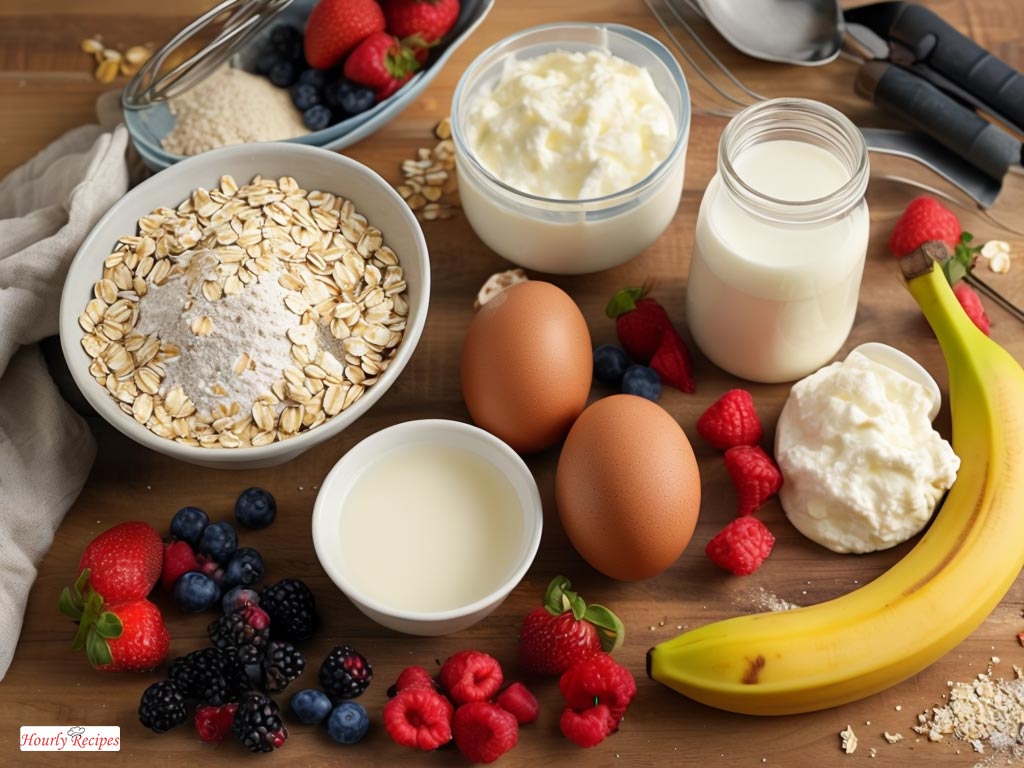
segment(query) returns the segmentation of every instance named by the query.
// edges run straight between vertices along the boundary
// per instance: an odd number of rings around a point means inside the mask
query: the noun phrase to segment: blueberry
[[[332,117],[331,110],[327,107],[321,104],[317,104],[302,112],[303,123],[312,131],[317,131],[327,127],[331,123]]]
[[[303,34],[298,28],[286,25],[278,25],[270,32],[270,42],[274,49],[284,58],[290,61],[300,61],[303,57]]]
[[[267,76],[274,65],[281,60],[280,54],[273,50],[267,50],[260,53],[256,58],[254,62],[254,70],[256,74]]]
[[[200,539],[197,549],[200,554],[208,555],[212,560],[222,564],[228,561],[237,548],[238,543],[237,534],[229,522],[219,522],[206,527]]]
[[[609,386],[616,388],[620,387],[624,373],[630,365],[630,360],[625,351],[615,345],[605,344],[595,348],[593,356],[593,377],[600,382]]]
[[[330,714],[327,722],[328,734],[335,741],[342,744],[353,744],[359,742],[366,734],[369,728],[369,719],[365,708],[358,703],[349,701],[341,704],[333,709]]]
[[[223,586],[227,588],[238,586],[248,587],[259,581],[263,576],[265,570],[263,560],[259,552],[253,548],[243,547],[235,551],[224,570]]]
[[[194,548],[198,543],[204,531],[209,524],[209,518],[204,511],[196,507],[187,506],[178,510],[173,517],[170,526],[171,535],[176,539],[186,541]]]
[[[307,68],[300,73],[297,80],[298,84],[312,85],[319,91],[323,90],[326,82],[326,74],[324,70],[311,68]]]
[[[353,83],[343,77],[324,86],[324,102],[332,109],[339,111],[343,111],[342,103],[345,96],[349,93],[357,86]]]
[[[221,600],[222,610],[225,615],[229,614],[241,609],[249,604],[255,605],[259,605],[259,594],[255,590],[240,586],[235,586],[226,592]]]
[[[260,529],[268,526],[274,521],[276,514],[276,501],[272,494],[265,490],[257,487],[252,487],[243,491],[236,500],[235,507],[235,514],[239,523],[245,527],[253,529]]]
[[[374,91],[369,88],[361,86],[354,86],[341,96],[341,107],[344,112],[349,115],[355,115],[364,112],[372,107],[376,101],[376,97]]]
[[[290,61],[281,59],[270,68],[267,76],[273,84],[283,88],[289,87],[295,82],[298,72],[296,65]]]
[[[637,395],[656,402],[660,397],[661,386],[659,374],[648,366],[634,364],[628,367],[622,377],[621,391],[626,394]]]
[[[309,725],[322,722],[331,714],[333,706],[329,697],[321,691],[316,689],[304,689],[299,691],[291,698],[290,703],[292,712],[301,723]]]
[[[181,609],[189,613],[197,613],[205,611],[214,606],[220,597],[220,590],[216,583],[206,574],[196,571],[191,571],[182,575],[174,585],[174,597]]]
[[[291,92],[292,102],[299,111],[304,111],[321,102],[321,94],[313,85],[298,83],[292,87]]]

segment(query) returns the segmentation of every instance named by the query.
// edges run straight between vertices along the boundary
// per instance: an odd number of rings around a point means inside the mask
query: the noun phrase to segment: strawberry
[[[695,388],[689,351],[673,327],[664,330],[660,344],[650,362],[650,367],[658,373],[662,381],[686,393],[695,393]]]
[[[953,289],[955,295],[968,316],[983,333],[989,335],[990,323],[978,294],[964,280],[973,270],[980,247],[971,246],[973,236],[968,232],[961,232],[950,256],[946,247],[940,246],[929,252],[940,262],[944,276]],[[931,245],[926,245],[925,250],[931,249]]]
[[[646,296],[650,288],[649,283],[639,288],[634,287],[621,290],[612,297],[605,310],[608,317],[616,320],[616,331],[621,346],[633,360],[646,364],[650,362],[661,345],[663,333],[672,327],[671,321],[663,307],[655,300]]]
[[[377,32],[365,39],[356,47],[345,61],[343,73],[350,80],[373,89],[379,102],[391,95],[413,75],[420,67],[413,50],[393,36],[383,32]]]
[[[979,295],[967,284],[961,281],[956,283],[953,287],[954,294],[969,317],[982,332],[989,336],[990,322],[986,314]]]
[[[306,61],[312,67],[318,69],[328,69],[335,66],[364,40],[376,33],[383,33],[386,24],[383,12],[376,0],[321,0],[313,9],[308,18],[305,32],[304,45]]]
[[[607,608],[594,604],[589,606],[574,592],[569,590],[571,583],[565,577],[557,576],[550,583],[545,594],[544,605],[532,611],[525,617],[520,634],[519,662],[523,671],[548,675],[559,675],[575,663],[605,651],[613,651],[621,645],[624,639],[624,627],[620,619]]]
[[[98,536],[88,544],[81,557],[78,570],[80,575],[88,570],[88,583],[108,603],[124,602],[143,598],[152,590],[160,576],[163,562],[163,545],[158,532],[146,522],[126,522],[113,527]]]
[[[763,437],[763,429],[756,412],[750,392],[743,389],[734,389],[728,391],[710,406],[706,410],[699,418],[696,424],[697,433],[718,450],[725,451],[735,446],[742,445],[755,446]]]
[[[727,471],[737,491],[738,499],[738,516],[750,515],[766,500],[777,493],[782,486],[783,478],[780,470],[772,458],[759,447],[742,445],[729,448],[724,455],[724,460]]]
[[[943,241],[952,250],[960,240],[961,226],[955,214],[932,197],[921,196],[910,202],[898,221],[889,239],[889,247],[895,258],[902,258],[927,241]]]
[[[429,51],[429,47],[437,44],[454,25],[458,18],[460,10],[459,0],[384,0],[383,8],[388,32],[400,38],[416,40],[417,45],[416,57],[422,64]]]

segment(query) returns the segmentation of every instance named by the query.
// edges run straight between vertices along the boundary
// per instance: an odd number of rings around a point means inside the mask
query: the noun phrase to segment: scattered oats
[[[874,747],[870,747],[869,750],[869,757],[873,758],[877,756],[877,749]]]
[[[454,144],[451,139],[450,118],[446,117],[435,126],[434,135],[439,141],[434,148],[418,148],[415,157],[404,160],[400,165],[404,180],[395,188],[421,221],[445,220],[452,217],[459,204],[455,168]]]
[[[1004,274],[1009,272],[1011,264],[1010,254],[1006,253],[998,253],[988,261],[989,269],[993,272],[1000,274]]]
[[[850,725],[848,724],[845,730],[840,732],[841,742],[841,748],[845,754],[852,754],[856,751],[858,744],[857,738]]]
[[[980,255],[986,259],[990,259],[1000,253],[1010,253],[1010,245],[1008,242],[999,240],[990,240],[982,245],[980,251]]]
[[[519,268],[496,273],[490,276],[478,292],[474,305],[474,309],[478,309],[506,289],[518,283],[528,280],[525,271]]]
[[[886,731],[887,732],[883,732],[883,736],[889,744],[894,744],[899,742],[903,740],[904,738],[902,734],[898,732],[892,734]]]
[[[902,706],[900,705],[896,705],[894,710],[898,712],[902,710]]]

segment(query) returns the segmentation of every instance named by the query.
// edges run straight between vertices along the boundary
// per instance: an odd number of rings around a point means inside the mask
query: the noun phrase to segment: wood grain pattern
[[[237,492],[258,483],[279,499],[279,521],[269,529],[242,535],[268,560],[268,581],[291,575],[307,580],[321,600],[325,628],[305,647],[311,668],[290,690],[315,685],[315,668],[334,643],[351,642],[373,661],[377,680],[362,700],[375,724],[365,744],[343,750],[314,728],[295,725],[285,750],[259,759],[266,765],[465,765],[455,751],[426,756],[393,746],[379,723],[386,687],[407,663],[431,664],[456,650],[474,646],[495,654],[513,677],[517,628],[555,573],[566,573],[589,599],[615,607],[630,631],[620,657],[637,676],[640,691],[619,734],[584,754],[558,734],[559,694],[554,680],[533,683],[543,705],[540,721],[522,730],[520,743],[502,765],[585,763],[596,765],[827,766],[876,754],[871,766],[970,766],[980,759],[964,742],[926,743],[911,732],[918,712],[942,704],[948,681],[970,680],[998,655],[997,674],[1009,676],[1024,656],[1015,635],[1024,628],[1020,580],[986,622],[963,644],[929,669],[884,693],[837,709],[801,716],[759,719],[715,711],[683,698],[647,680],[643,673],[646,648],[691,626],[757,609],[762,589],[798,604],[815,603],[847,592],[880,574],[910,547],[860,557],[832,555],[804,539],[789,524],[775,501],[761,515],[779,539],[775,552],[758,574],[744,579],[724,577],[701,553],[705,542],[733,515],[734,495],[718,454],[695,438],[704,502],[693,543],[669,571],[644,583],[614,583],[587,567],[568,545],[553,504],[556,448],[528,458],[544,501],[546,529],[539,556],[526,579],[492,617],[455,637],[413,639],[381,629],[357,612],[330,583],[313,556],[309,520],[318,485],[334,462],[361,438],[395,422],[426,417],[468,419],[459,394],[457,368],[461,340],[479,284],[507,264],[480,243],[463,217],[424,225],[433,264],[433,287],[428,324],[410,365],[378,405],[345,433],[286,465],[268,470],[229,472],[191,467],[141,449],[102,423],[94,422],[100,450],[95,469],[40,567],[14,663],[0,687],[0,764],[62,766],[77,764],[71,755],[18,753],[15,741],[19,724],[118,724],[124,743],[117,760],[163,765],[231,764],[246,757],[236,745],[204,746],[185,728],[159,737],[141,728],[135,714],[140,693],[161,673],[129,676],[95,674],[81,657],[70,656],[71,627],[55,610],[59,589],[71,580],[81,549],[95,534],[120,521],[143,518],[164,529],[174,511],[187,503],[202,506],[216,519],[229,519]],[[91,79],[91,61],[77,47],[82,37],[96,33],[123,45],[165,38],[209,4],[203,0],[154,3],[100,0],[70,6],[63,0],[0,2],[0,174],[14,168],[69,128],[92,119],[94,98],[106,88]],[[490,16],[417,102],[383,130],[346,152],[397,182],[399,162],[430,141],[429,128],[447,112],[457,77],[481,49],[524,26],[560,20],[611,21],[637,26],[668,42],[640,0],[499,0]],[[718,137],[725,120],[697,113],[692,123],[684,194],[672,226],[652,248],[628,264],[599,274],[552,279],[579,301],[596,343],[614,341],[614,329],[601,310],[613,290],[655,276],[658,295],[678,322],[683,318],[687,272],[699,200],[714,168]],[[869,189],[873,231],[856,323],[845,349],[870,340],[888,342],[911,352],[948,390],[938,346],[903,286],[885,245],[889,230],[914,190],[875,178]],[[890,121],[852,93],[853,62],[841,60],[815,70],[766,64],[729,51],[719,38],[710,38],[716,49],[747,83],[768,95],[798,95],[824,99],[863,124],[891,125]],[[1012,64],[1024,69],[1024,6],[1014,0],[929,0],[928,5]],[[698,394],[689,397],[670,389],[661,402],[692,437],[698,414],[726,389],[742,384],[695,354]],[[185,617],[159,594],[169,620],[174,656],[202,646],[209,616]],[[989,303],[993,337],[1024,361],[1024,327]],[[749,384],[770,438],[789,387]],[[1024,265],[1005,276],[983,275],[1001,290],[1024,303]],[[850,724],[861,740],[853,757],[841,755],[838,732]],[[963,224],[983,240],[1000,235],[977,215],[964,213]],[[876,172],[913,173],[904,163],[872,158]],[[698,110],[711,99],[706,88],[687,70]],[[890,746],[881,732],[903,732],[905,741]],[[937,425],[948,436],[950,415],[944,407]]]

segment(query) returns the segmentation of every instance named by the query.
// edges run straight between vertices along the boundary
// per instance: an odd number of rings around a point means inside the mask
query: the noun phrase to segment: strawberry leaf
[[[119,637],[123,631],[123,625],[121,619],[115,614],[108,610],[100,615],[95,624],[95,632],[105,639],[111,639]]]
[[[594,625],[601,641],[602,649],[606,652],[610,653],[622,646],[625,638],[625,630],[623,622],[609,609],[597,604],[592,604],[587,607],[582,619]]]
[[[84,568],[80,574],[74,585],[75,592],[80,598],[85,592],[86,586],[88,583],[91,570],[88,568]]]
[[[80,596],[75,596],[70,587],[64,587],[60,595],[59,602],[59,609],[61,613],[76,621],[81,621],[83,611]]]
[[[942,271],[950,286],[954,286],[959,281],[969,275],[974,267],[980,248],[969,245],[973,240],[973,235],[968,232],[962,232],[961,237],[950,257],[941,262]]]
[[[79,625],[78,631],[72,645],[72,650],[77,651],[81,650],[87,646],[87,637],[90,632],[102,613],[103,601],[102,597],[94,591],[90,591],[84,605]]]
[[[86,647],[86,654],[91,664],[95,667],[107,665],[113,663],[113,658],[108,643],[98,632],[90,631],[87,636]]]
[[[634,310],[637,302],[649,292],[650,285],[646,282],[643,286],[625,288],[616,293],[607,304],[605,312],[609,318],[614,319],[627,312]]]

